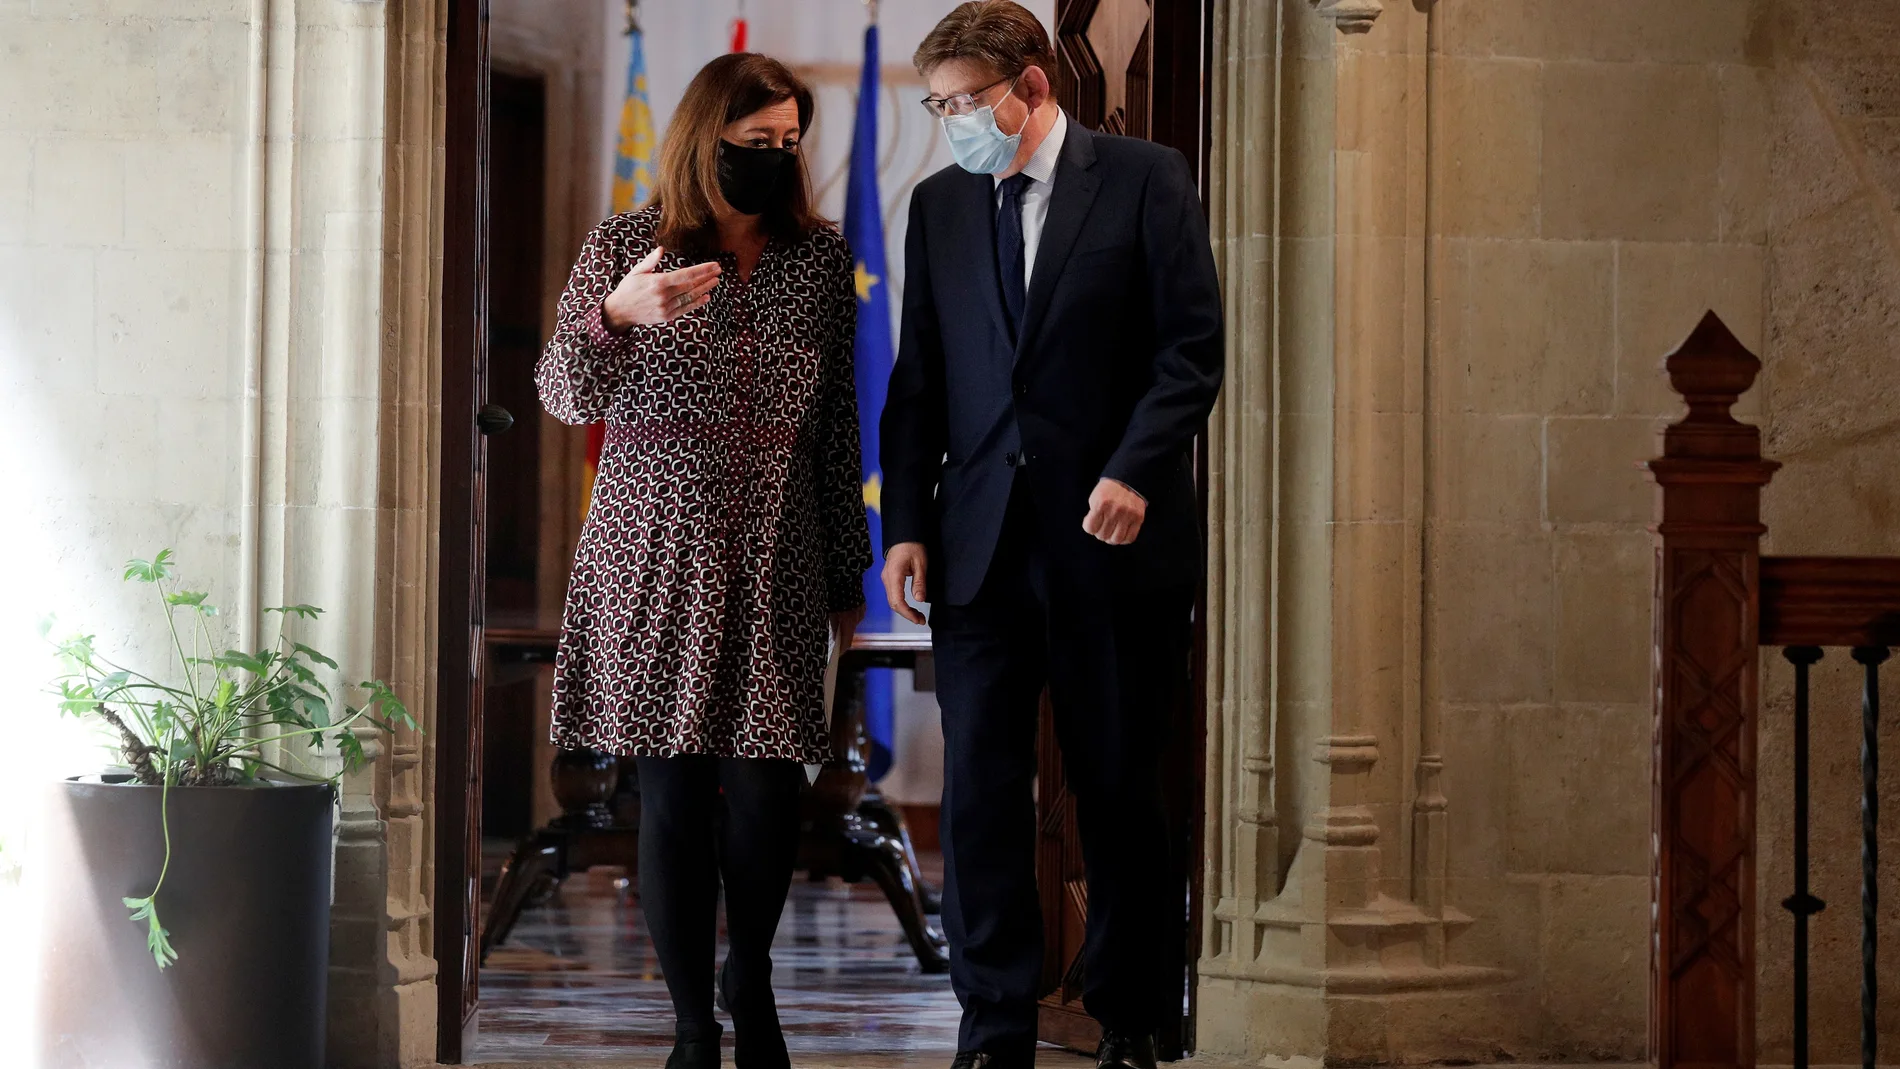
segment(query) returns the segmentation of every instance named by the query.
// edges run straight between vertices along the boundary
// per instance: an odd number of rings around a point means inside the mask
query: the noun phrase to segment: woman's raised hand
[[[665,250],[656,246],[618,285],[602,304],[604,324],[612,331],[621,332],[637,325],[653,325],[663,323],[701,308],[711,300],[711,292],[718,283],[722,268],[716,261],[667,272],[658,272],[653,269]]]

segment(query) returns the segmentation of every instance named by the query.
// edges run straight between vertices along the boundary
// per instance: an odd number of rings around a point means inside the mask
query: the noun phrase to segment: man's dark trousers
[[[1025,1056],[1033,1047],[1044,960],[1041,915],[1033,860],[1038,827],[1034,801],[1040,692],[1048,684],[1068,789],[1075,802],[1088,879],[1084,1006],[1105,1027],[1131,1036],[1152,1033],[1178,992],[1179,977],[1169,975],[1170,943],[1180,935],[1185,902],[1170,846],[1159,781],[1173,698],[1188,667],[1191,601],[1187,594],[1132,593],[1103,586],[1061,553],[1050,553],[1026,472],[1015,485],[996,553],[980,591],[968,605],[936,605],[931,618],[946,752],[942,826],[947,875],[944,920],[950,940],[952,980],[965,1009],[959,1048]]]

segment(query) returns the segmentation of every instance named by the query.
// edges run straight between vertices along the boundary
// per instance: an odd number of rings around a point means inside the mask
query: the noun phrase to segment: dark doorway
[[[531,629],[538,625],[538,574],[542,531],[539,405],[532,373],[543,341],[542,302],[546,168],[546,93],[544,80],[495,71],[491,78],[491,261],[487,285],[489,313],[488,400],[511,413],[520,424],[490,442],[484,524],[487,563],[485,619],[488,629]],[[483,705],[483,753],[482,836],[516,839],[532,830],[540,672],[530,665],[504,670],[497,665],[487,679]]]
[[[1210,27],[1206,0],[1057,0],[1055,32],[1059,63],[1056,94],[1066,113],[1083,125],[1110,133],[1147,139],[1181,150],[1205,186],[1207,86],[1203,70]],[[1075,808],[1067,796],[1051,712],[1045,700],[1040,734],[1037,875],[1042,894],[1045,947],[1045,987],[1039,1022],[1040,1039],[1087,1053],[1096,1049],[1101,1029],[1082,1007],[1082,950],[1088,905]],[[1179,667],[1185,684],[1173,714],[1163,785],[1173,837],[1169,856],[1153,863],[1167,866],[1182,890],[1182,914],[1161,921],[1176,927],[1178,954],[1169,971],[1181,981],[1171,996],[1179,1007],[1157,1037],[1160,1056],[1174,1060],[1192,1051],[1194,971],[1199,923],[1205,745],[1204,692],[1204,605],[1197,606],[1193,658]],[[1205,512],[1205,463],[1197,445],[1197,479]]]
[[[540,342],[546,106],[545,86],[537,80],[490,74],[484,0],[448,0],[442,352],[442,413],[436,757],[435,951],[439,963],[439,1061],[459,1065],[468,1051],[477,1011],[482,835],[516,835],[532,826],[532,747],[536,682],[488,672],[484,628],[539,628],[536,564],[545,538],[538,491],[542,462],[531,368]],[[1078,122],[1175,146],[1205,173],[1207,0],[1057,0],[1061,101]],[[1168,790],[1178,843],[1164,863],[1179,873],[1183,894],[1179,971],[1184,1012],[1161,1039],[1171,1057],[1192,1049],[1193,936],[1198,927],[1203,733],[1198,626],[1192,697],[1177,708]],[[1087,902],[1061,893],[1047,898],[1051,993],[1044,1003],[1043,1039],[1092,1050],[1092,1022],[1079,1010],[1073,965]],[[1045,888],[1065,889],[1079,858],[1072,826],[1044,821],[1048,833],[1037,858]],[[1061,807],[1061,773],[1045,765],[1044,818]],[[500,408],[525,423],[489,446]],[[1116,29],[1114,44],[1098,52],[1092,38],[1099,26]]]

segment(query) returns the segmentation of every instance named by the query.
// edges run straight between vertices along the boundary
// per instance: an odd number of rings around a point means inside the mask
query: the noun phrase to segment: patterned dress
[[[750,279],[742,283],[730,256],[708,306],[670,322],[612,335],[601,321],[601,302],[655,244],[657,208],[609,218],[588,236],[559,305],[557,328],[536,369],[543,407],[565,423],[607,422],[604,448],[568,591],[555,669],[552,737],[557,746],[654,757],[687,754],[822,761],[829,755],[822,686],[828,655],[828,614],[862,605],[862,575],[871,563],[861,475],[853,358],[856,307],[852,257],[841,235],[824,228],[796,246],[770,241]],[[668,251],[655,269],[675,271],[696,262]]]

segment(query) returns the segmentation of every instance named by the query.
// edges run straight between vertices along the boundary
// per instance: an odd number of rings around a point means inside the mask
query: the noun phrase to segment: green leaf
[[[206,592],[192,591],[176,591],[165,595],[164,600],[168,605],[177,606],[202,606],[208,596]]]
[[[371,705],[375,707],[382,717],[390,722],[404,725],[413,730],[420,731],[419,725],[406,706],[386,683],[380,680],[368,680],[358,685],[372,694]]]
[[[122,577],[129,582],[134,580],[147,583],[155,583],[172,575],[173,555],[171,549],[162,549],[151,561],[136,559],[128,560]]]
[[[324,612],[321,608],[305,604],[269,607],[262,610],[267,613],[279,613],[288,616],[296,616],[303,619],[315,619]]]
[[[339,668],[337,662],[316,650],[302,643],[292,642],[294,649],[312,661],[334,670]]]
[[[217,710],[222,711],[228,710],[236,693],[236,685],[234,681],[227,678],[219,681],[213,696],[213,705]]]
[[[345,730],[337,733],[336,744],[348,770],[355,771],[367,763],[367,757],[360,739],[352,732]]]
[[[133,911],[131,919],[135,922],[144,921],[147,926],[147,939],[148,949],[153,955],[157,967],[162,970],[176,962],[178,955],[170,943],[168,931],[160,925],[154,897],[140,898],[125,897],[121,902]]]
[[[94,657],[94,635],[79,635],[68,639],[58,645],[58,651],[61,656],[78,665],[86,665],[91,663]]]
[[[157,735],[161,738],[172,733],[176,722],[176,708],[172,703],[161,700],[154,704],[151,717],[153,728]]]
[[[267,660],[234,650],[228,650],[212,659],[217,666],[239,669],[255,675],[266,675],[269,671],[269,664]]]
[[[61,682],[59,693],[62,700],[58,703],[62,714],[79,716],[95,711],[102,703],[95,697],[91,685],[66,680]]]
[[[293,698],[298,702],[304,704],[316,703],[327,704],[328,694],[327,690],[318,686],[307,687],[297,683],[285,681],[280,688],[285,694]]]

